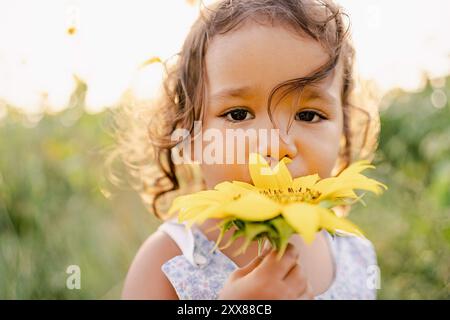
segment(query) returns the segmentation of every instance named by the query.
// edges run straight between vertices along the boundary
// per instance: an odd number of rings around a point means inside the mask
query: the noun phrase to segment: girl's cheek
[[[237,180],[252,183],[246,165],[232,164],[201,164],[200,167],[202,172],[203,178],[208,188],[211,189],[217,184],[223,181]]]
[[[244,144],[240,143],[238,139],[234,139],[233,144],[227,136],[226,130],[231,128],[225,127],[222,119],[215,119],[203,123],[203,142],[197,139],[196,142],[201,143],[201,147],[197,147],[202,153],[202,159],[200,166],[204,181],[207,187],[211,189],[217,184],[223,181],[237,180],[241,181],[252,182],[248,173],[248,168],[245,163],[246,159],[245,155],[250,152],[248,140],[247,138]],[[208,130],[210,133],[212,129],[215,133],[212,138],[205,141],[204,139],[208,137]],[[215,157],[215,148],[218,152],[219,156]],[[238,154],[241,155],[241,159],[238,159]],[[242,159],[242,154],[245,158]]]
[[[309,170],[309,174],[318,173],[322,178],[329,177],[333,168],[334,168],[336,162],[339,154],[339,146],[341,134],[340,130],[331,126],[326,130],[320,130],[308,132],[301,135],[297,142],[298,144],[299,156],[303,158]]]
[[[342,133],[342,124],[338,121],[331,121],[323,125],[311,126],[312,125],[293,127],[289,134],[293,136],[298,149],[297,160],[302,172],[296,172],[295,167],[291,167],[293,176],[295,176],[318,173],[322,178],[330,176],[339,154],[339,144]],[[237,163],[237,148],[242,148],[243,144],[236,141],[232,143],[227,140],[226,129],[232,129],[223,126],[223,119],[210,119],[210,121],[203,123],[203,134],[209,129],[217,130],[223,140],[221,144],[222,148],[223,161],[219,163],[206,163],[205,158],[200,165],[205,182],[208,188],[212,188],[218,183],[223,181],[238,180],[252,183],[246,165]],[[244,144],[246,153],[255,151],[255,141],[252,141],[247,138]],[[203,141],[201,149],[204,156],[208,156],[209,152],[205,152],[205,147],[214,142],[207,142]],[[227,163],[227,152],[235,156],[233,163]],[[259,127],[254,122],[252,126]]]

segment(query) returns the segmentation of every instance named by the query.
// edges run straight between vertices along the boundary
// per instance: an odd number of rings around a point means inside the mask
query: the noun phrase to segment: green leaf
[[[280,217],[277,217],[277,218],[270,220],[271,225],[276,229],[278,236],[278,241],[275,241],[276,245],[276,248],[278,251],[277,259],[280,259],[284,253],[285,250],[288,244],[289,239],[294,232],[295,234],[295,230],[286,222],[284,218]]]
[[[245,242],[244,243],[236,253],[236,255],[238,255],[245,252],[246,250],[253,240],[257,240],[257,236],[260,235],[265,232],[269,232],[271,227],[264,223],[255,223],[245,222],[244,233]]]
[[[211,249],[210,253],[214,252],[218,247],[223,238],[224,235],[226,231],[227,231],[233,226],[233,222],[234,218],[228,218],[219,222],[215,227],[216,228],[220,228],[220,233],[216,241],[215,246]]]
[[[235,231],[226,244],[219,249],[222,250],[227,248],[238,238],[245,235],[245,230],[243,229],[237,229],[239,230],[235,230]]]
[[[235,219],[234,221],[233,219],[233,222],[238,229],[243,229],[245,227],[245,223],[244,221],[239,219]]]

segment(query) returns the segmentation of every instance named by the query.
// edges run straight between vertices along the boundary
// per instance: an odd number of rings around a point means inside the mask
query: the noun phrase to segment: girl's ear
[[[343,133],[341,136],[340,142],[339,153],[334,166],[331,173],[331,176],[335,176],[339,174],[345,167],[345,161],[344,159],[346,151],[346,147],[347,139]]]

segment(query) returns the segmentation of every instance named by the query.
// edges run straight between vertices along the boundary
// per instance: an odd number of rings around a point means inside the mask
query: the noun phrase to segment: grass
[[[11,109],[8,116],[0,121],[0,299],[118,299],[126,272],[139,246],[155,229],[160,222],[146,211],[136,193],[126,188],[114,190],[112,196],[106,197],[102,152],[112,141],[106,130],[109,120],[109,113],[90,115],[83,113],[81,105],[76,105],[57,115],[47,115],[38,122]],[[378,295],[379,299],[449,299],[450,247],[450,147],[447,140],[450,135],[450,105],[438,110],[431,105],[430,96],[435,89],[429,85],[418,93],[397,92],[387,97],[390,107],[382,113],[382,132],[376,160],[376,178],[386,183],[390,189],[379,198],[368,195],[366,208],[358,204],[349,217],[361,227],[376,246],[382,276],[381,288]],[[81,290],[66,289],[67,268],[71,265],[79,265],[81,272]],[[443,90],[450,96],[449,81]]]

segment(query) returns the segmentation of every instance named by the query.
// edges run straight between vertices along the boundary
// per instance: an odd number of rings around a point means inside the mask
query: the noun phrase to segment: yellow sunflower
[[[295,232],[301,235],[307,243],[311,243],[319,230],[324,229],[333,234],[339,231],[361,236],[362,232],[355,225],[345,218],[339,217],[331,210],[335,206],[352,203],[361,200],[354,190],[364,190],[379,194],[388,187],[378,181],[368,178],[361,174],[363,170],[374,167],[367,161],[361,161],[355,162],[335,177],[320,179],[319,175],[315,174],[296,178],[292,178],[286,164],[292,161],[288,158],[284,158],[272,169],[262,156],[257,153],[250,153],[249,158],[249,170],[253,185],[242,181],[223,182],[216,185],[213,190],[205,190],[193,194],[177,197],[173,202],[168,214],[171,215],[178,212],[178,222],[187,221],[187,227],[191,227],[194,222],[200,224],[211,218],[223,219],[219,226],[221,233],[216,245],[220,243],[224,232],[234,225],[239,228],[225,247],[241,235],[247,239],[239,252],[243,252],[253,240],[260,240],[265,237],[282,253],[286,247],[289,237]]]

